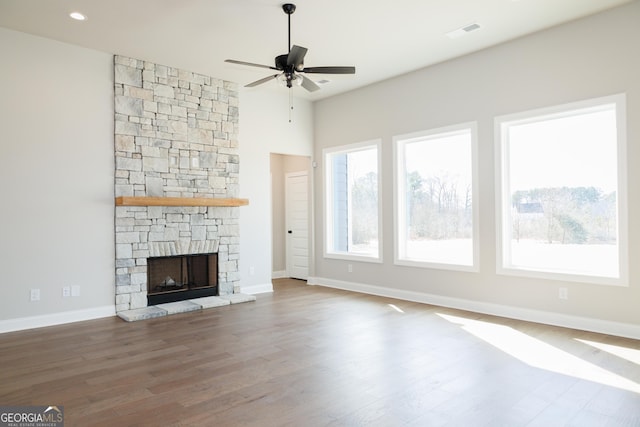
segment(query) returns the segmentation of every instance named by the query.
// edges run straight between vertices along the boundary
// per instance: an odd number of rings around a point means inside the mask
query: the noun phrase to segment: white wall
[[[640,182],[640,170],[634,166],[640,159],[640,58],[636,44],[640,37],[640,3],[635,3],[551,29],[508,43],[316,103],[315,116],[315,157],[320,161],[323,148],[378,138],[383,139],[383,219],[384,263],[378,264],[352,262],[354,273],[347,273],[347,262],[323,258],[322,226],[323,222],[321,167],[315,171],[316,228],[316,281],[340,287],[364,289],[381,293],[488,309],[502,307],[503,312],[510,311],[556,313],[548,318],[565,316],[610,321],[629,326],[635,334],[640,332],[640,266],[632,261],[640,258],[640,226],[633,219],[640,217],[640,197],[635,184]],[[493,120],[495,116],[603,96],[622,92],[627,93],[630,244],[630,286],[622,287],[501,276],[496,274]],[[480,211],[480,273],[471,273],[393,266],[393,233],[392,136],[461,123],[477,120],[479,133]],[[569,289],[569,300],[563,301],[557,297],[560,285]]]
[[[272,153],[270,157],[271,191],[271,215],[272,221],[271,226],[272,232],[271,236],[272,242],[272,277],[279,277],[283,275],[286,269],[286,243],[285,230],[286,226],[285,221],[285,189],[284,166],[285,156]]]
[[[240,263],[241,287],[244,292],[262,292],[271,290],[272,256],[272,236],[270,158],[270,153],[276,153],[301,156],[311,156],[313,149],[313,107],[311,102],[295,99],[293,121],[289,123],[289,98],[285,88],[275,88],[281,91],[252,89],[240,91],[240,197],[249,198],[249,205],[240,208]],[[302,90],[300,87],[292,90]]]
[[[2,197],[0,212],[0,279],[3,287],[0,302],[0,331],[11,326],[3,320],[29,317],[35,327],[39,322],[31,317],[60,313],[75,312],[72,318],[93,317],[113,313],[114,299],[113,92],[112,59],[110,55],[0,28],[0,122],[0,193]],[[62,286],[80,285],[80,297],[62,298]],[[30,302],[29,293],[33,287],[41,290],[41,302]]]

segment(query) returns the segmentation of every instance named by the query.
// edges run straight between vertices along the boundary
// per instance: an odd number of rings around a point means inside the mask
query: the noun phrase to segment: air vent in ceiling
[[[446,32],[446,36],[452,39],[455,39],[463,36],[469,33],[477,30],[481,28],[481,26],[477,23],[473,23],[468,25],[467,25],[447,33]]]

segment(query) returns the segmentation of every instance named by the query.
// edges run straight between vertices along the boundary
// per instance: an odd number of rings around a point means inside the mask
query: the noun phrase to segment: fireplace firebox
[[[218,261],[217,252],[208,254],[182,255],[175,256],[153,257],[147,259],[147,293],[148,305],[154,305],[163,303],[179,301],[208,296],[218,295]]]

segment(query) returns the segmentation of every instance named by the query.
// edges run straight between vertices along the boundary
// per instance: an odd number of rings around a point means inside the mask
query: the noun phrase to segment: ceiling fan
[[[267,82],[273,79],[281,80],[288,88],[292,88],[293,84],[301,86],[308,91],[313,92],[321,88],[315,82],[300,73],[339,74],[355,74],[355,67],[351,66],[336,66],[304,67],[304,58],[307,52],[307,48],[295,45],[291,46],[291,15],[296,11],[296,6],[290,3],[282,4],[282,9],[288,16],[288,53],[276,56],[275,61],[275,66],[271,66],[229,59],[225,60],[225,62],[275,70],[280,72],[248,84],[244,87],[253,87]]]

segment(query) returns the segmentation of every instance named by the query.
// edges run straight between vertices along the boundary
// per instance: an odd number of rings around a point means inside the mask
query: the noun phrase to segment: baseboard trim
[[[273,271],[272,274],[272,279],[276,279],[289,277],[287,275],[287,274],[286,270],[282,270],[280,271]]]
[[[115,306],[111,305],[99,307],[62,312],[43,315],[33,316],[3,320],[0,321],[0,333],[4,333],[50,326],[77,322],[115,316]]]
[[[247,294],[256,295],[254,294],[268,293],[272,293],[273,291],[273,287],[272,283],[264,283],[266,284],[261,284],[245,286],[241,286],[241,292]]]
[[[476,301],[431,294],[382,287],[378,286],[319,277],[309,277],[307,283],[311,285],[315,285],[410,301],[492,315],[568,328],[606,334],[635,339],[640,339],[640,325],[617,322],[605,320],[523,308]]]

